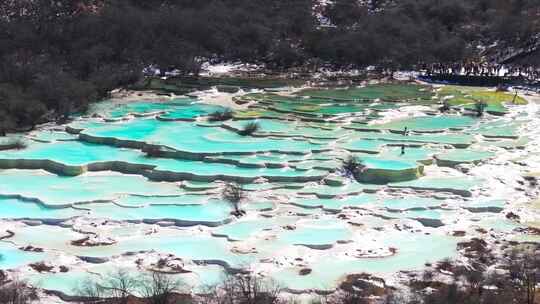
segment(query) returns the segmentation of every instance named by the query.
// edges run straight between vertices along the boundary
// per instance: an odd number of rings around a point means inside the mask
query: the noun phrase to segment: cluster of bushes
[[[540,258],[538,245],[519,245],[520,250],[512,250],[496,260],[483,240],[474,239],[460,245],[471,256],[470,263],[462,264],[446,259],[431,266],[420,275],[413,275],[408,283],[408,291],[400,290],[386,285],[384,280],[367,274],[350,275],[339,287],[335,293],[316,297],[312,304],[457,304],[536,304],[540,294]],[[70,298],[82,304],[253,304],[279,304],[298,303],[294,298],[283,298],[284,289],[272,280],[250,273],[226,274],[220,283],[206,287],[202,293],[194,295],[187,292],[186,286],[163,269],[168,262],[161,260],[155,265],[160,269],[140,274],[119,270],[103,276],[98,280],[90,279],[83,281],[76,291],[77,297]],[[5,274],[0,271],[0,304],[28,304],[39,298],[37,291],[21,281],[7,279]],[[472,251],[476,257],[472,257]]]
[[[239,61],[263,64],[272,69],[284,69],[292,67],[315,68],[326,64],[336,68],[352,68],[373,65],[392,68],[409,67],[423,63],[463,61],[476,58],[478,44],[490,45],[492,41],[525,44],[538,32],[536,1],[532,0],[445,0],[423,0],[375,1],[335,0],[323,6],[317,0],[217,0],[205,1],[183,0],[39,0],[25,1],[0,1],[0,131],[22,126],[32,126],[43,120],[64,119],[68,113],[84,110],[88,102],[105,96],[111,89],[136,82],[144,69],[151,66],[164,71],[176,70],[183,74],[198,75],[202,62]]]
[[[448,304],[452,303],[473,304],[501,304],[512,303],[535,304],[539,298],[540,268],[540,256],[533,250],[514,251],[504,258],[502,264],[492,268],[488,267],[491,263],[486,264],[475,262],[468,266],[459,265],[449,260],[445,260],[436,265],[435,270],[426,270],[420,278],[412,280],[410,284],[414,295],[410,301],[405,303],[416,304]],[[437,277],[444,272],[445,279],[443,284]]]

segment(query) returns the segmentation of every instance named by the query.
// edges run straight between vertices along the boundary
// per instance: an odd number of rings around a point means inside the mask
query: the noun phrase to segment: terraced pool
[[[144,100],[128,103],[102,102],[93,109],[100,115],[80,117],[67,126],[46,127],[24,135],[25,149],[0,151],[0,269],[12,271],[44,288],[74,295],[77,283],[86,277],[111,271],[119,264],[143,272],[134,259],[180,258],[190,272],[177,275],[195,290],[219,280],[220,274],[242,268],[273,278],[292,291],[332,290],[347,274],[366,272],[388,277],[401,270],[420,270],[425,263],[457,256],[455,230],[467,230],[466,238],[474,237],[478,226],[504,234],[520,226],[506,218],[504,212],[517,196],[509,186],[501,190],[498,177],[486,174],[484,168],[498,164],[497,156],[514,154],[517,141],[524,148],[529,142],[518,135],[531,119],[526,105],[505,106],[506,116],[470,117],[458,113],[436,114],[435,91],[428,86],[400,86],[377,88],[353,88],[345,90],[308,90],[292,95],[258,93],[244,96],[250,106],[234,110],[235,120],[208,122],[208,115],[225,107],[205,102],[205,98],[174,98],[169,101]],[[240,206],[247,212],[242,218],[231,215],[233,208],[220,195],[226,181],[242,184],[247,196]],[[67,267],[67,272],[38,273],[25,266],[38,261]],[[342,172],[342,162],[352,156],[358,160],[359,166],[356,179]],[[408,107],[420,105],[430,110],[419,111],[410,117],[392,115]],[[259,123],[259,129],[251,135],[241,135],[240,131],[250,122]],[[0,146],[8,147],[8,139],[0,139]],[[30,245],[40,250],[21,250]],[[409,134],[400,134],[405,127]]]

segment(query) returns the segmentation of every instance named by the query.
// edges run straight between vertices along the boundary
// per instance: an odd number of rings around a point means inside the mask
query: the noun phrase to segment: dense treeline
[[[313,0],[80,0],[7,0],[0,4],[0,133],[16,126],[30,126],[44,119],[64,119],[68,113],[85,108],[89,101],[105,96],[111,89],[138,81],[143,69],[151,65],[164,71],[174,69],[186,74],[197,74],[203,61],[236,60],[263,64],[272,69],[284,69],[292,67],[316,68],[324,64],[336,68],[353,68],[371,65],[393,68],[408,67],[420,64],[461,62],[478,59],[478,45],[489,45],[495,42],[505,45],[528,45],[539,32],[539,6],[536,0],[427,0],[373,1],[336,0],[325,6]]]

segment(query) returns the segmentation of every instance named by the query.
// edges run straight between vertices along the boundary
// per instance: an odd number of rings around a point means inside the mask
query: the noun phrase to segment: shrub
[[[450,109],[450,105],[448,101],[449,100],[444,100],[441,107],[439,107],[439,111],[443,113],[448,112]]]
[[[143,150],[146,154],[146,157],[159,157],[161,153],[161,150],[159,146],[148,146]]]
[[[258,131],[260,128],[260,127],[259,123],[255,122],[250,122],[243,127],[243,129],[238,132],[239,135],[246,136],[251,135]]]
[[[27,144],[24,140],[20,139],[16,139],[13,143],[13,148],[19,150],[21,150],[27,148]]]
[[[365,166],[363,165],[362,161],[358,160],[359,159],[351,155],[344,160],[343,160],[341,168],[339,170],[343,176],[351,178],[356,178]]]
[[[12,130],[16,125],[15,124],[12,117],[11,117],[6,113],[4,111],[0,111],[0,136],[6,136],[8,131]]]
[[[434,276],[433,270],[427,269],[422,273],[422,280],[427,282],[431,282],[433,280]]]
[[[156,266],[159,268],[165,268],[163,267],[167,266],[167,261],[168,263],[167,259],[163,258],[160,258],[157,263]]]
[[[437,268],[440,270],[448,271],[450,272],[454,270],[455,264],[453,260],[449,258],[445,258],[437,264]]]
[[[41,273],[42,272],[49,272],[55,267],[47,265],[43,262],[39,262],[31,264],[29,266],[36,271]]]
[[[208,120],[213,122],[218,121],[225,121],[229,120],[233,118],[233,111],[229,109],[226,109],[222,111],[216,111],[210,114],[209,115]]]
[[[485,110],[487,107],[488,106],[486,102],[481,101],[477,101],[474,105],[474,107],[477,117],[482,117],[484,114]]]
[[[28,145],[27,144],[23,139],[19,138],[15,139],[10,140],[6,143],[1,146],[0,145],[0,150],[21,150],[26,149]]]

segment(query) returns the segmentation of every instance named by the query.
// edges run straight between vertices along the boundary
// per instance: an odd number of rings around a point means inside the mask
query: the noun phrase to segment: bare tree
[[[204,302],[208,304],[275,304],[280,303],[279,296],[281,289],[273,280],[268,279],[264,279],[259,276],[252,274],[239,274],[235,275],[227,274],[220,285],[209,287],[208,292]]]
[[[369,299],[365,293],[365,291],[357,289],[350,289],[352,290],[342,291],[336,295],[336,300],[335,298],[334,303],[345,304],[366,304],[370,303]]]
[[[119,269],[114,272],[109,274],[105,279],[102,287],[107,295],[111,298],[116,300],[116,303],[123,304],[127,304],[128,300],[128,297],[133,295],[140,287],[140,280],[135,276],[129,273],[129,271],[124,269]]]
[[[411,295],[407,295],[399,293],[394,293],[396,292],[389,290],[391,291],[388,291],[383,303],[384,304],[419,304],[421,303],[421,299],[416,295],[415,294]]]
[[[101,280],[97,280],[89,278],[83,281],[75,291],[80,296],[84,298],[80,302],[87,303],[103,303],[126,304],[128,303],[128,299],[139,291],[142,285],[139,277],[133,275],[124,269],[119,269],[108,274]]]
[[[241,210],[240,207],[241,202],[245,199],[246,195],[243,189],[240,185],[232,183],[227,183],[222,191],[222,195],[223,199],[227,201],[234,209],[233,214],[236,216],[241,216],[245,214],[245,211]]]
[[[278,303],[278,296],[280,292],[279,286],[274,282],[270,280],[264,281],[261,277],[251,274],[247,275],[238,275],[234,276],[232,282],[235,283],[237,290],[241,292],[239,294],[242,303],[251,304],[271,304]]]
[[[154,271],[149,275],[143,278],[142,281],[143,283],[141,292],[143,297],[145,298],[148,304],[170,304],[174,297],[174,295],[179,293],[181,288],[183,285],[181,281],[175,279],[170,275],[159,272]]]
[[[175,294],[179,293],[180,289],[183,284],[178,280],[173,279],[170,275],[158,272],[153,272],[146,275],[131,275],[128,271],[120,269],[107,275],[101,282],[90,279],[86,279],[75,291],[77,295],[83,298],[80,302],[87,304],[99,304],[103,303],[112,304],[124,304],[128,303],[130,298],[135,297],[141,297],[145,303],[152,304],[169,304],[173,303]]]
[[[199,300],[195,303],[202,304],[225,304],[227,303],[221,299],[220,294],[219,285],[215,284],[217,285],[206,285],[202,287],[202,291],[200,295]]]
[[[532,250],[528,250],[519,253],[514,251],[510,254],[508,267],[511,280],[515,283],[516,287],[524,298],[522,303],[530,304],[534,304],[538,287],[537,287],[540,282],[540,257]]]
[[[87,278],[81,282],[77,288],[75,288],[74,293],[81,297],[80,303],[89,304],[99,303],[103,302],[106,297],[105,295],[104,288],[100,285],[90,278]]]
[[[0,304],[28,304],[32,302],[38,298],[37,294],[34,288],[29,287],[27,283],[18,279],[14,279],[14,280],[6,282],[0,286]]]

